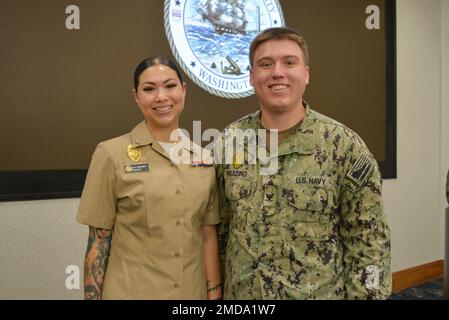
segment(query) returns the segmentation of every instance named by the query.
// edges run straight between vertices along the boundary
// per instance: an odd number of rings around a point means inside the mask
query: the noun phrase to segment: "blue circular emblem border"
[[[180,7],[190,0],[164,0],[164,23],[165,31],[172,53],[184,71],[194,83],[206,91],[217,96],[230,99],[238,99],[247,97],[254,94],[253,88],[249,85],[249,89],[245,89],[238,92],[230,92],[217,89],[209,85],[195,74],[184,60],[180,52],[179,52],[177,44],[173,36],[170,23],[170,14],[173,13],[171,9],[175,9],[173,5]],[[281,6],[278,0],[262,0],[266,6],[267,1],[276,8],[276,12],[279,16],[279,26],[285,26],[285,21]],[[184,11],[177,9],[182,17],[183,25],[183,30],[186,41],[193,55],[198,62],[199,60],[195,52],[188,42],[185,29],[184,16]],[[249,84],[249,76],[248,76],[235,80],[238,81],[244,81]],[[223,77],[224,81],[231,81],[229,78]],[[212,73],[207,67],[203,67],[209,72]]]

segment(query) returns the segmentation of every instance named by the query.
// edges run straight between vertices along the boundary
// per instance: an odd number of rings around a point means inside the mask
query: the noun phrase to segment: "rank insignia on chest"
[[[128,145],[127,148],[127,154],[129,159],[135,162],[136,162],[140,161],[141,157],[141,152],[139,148],[135,148],[131,145]]]
[[[143,164],[127,165],[125,165],[124,169],[125,173],[133,173],[148,172],[149,170],[149,164],[147,163]]]

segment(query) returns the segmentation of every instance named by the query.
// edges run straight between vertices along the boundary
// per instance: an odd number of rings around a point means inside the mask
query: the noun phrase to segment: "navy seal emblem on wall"
[[[268,28],[285,26],[281,7],[278,0],[165,0],[164,15],[165,31],[173,54],[185,72],[198,86],[215,95],[227,98],[239,98],[251,96],[254,92],[249,80],[250,69],[248,56],[250,43],[259,32]]]

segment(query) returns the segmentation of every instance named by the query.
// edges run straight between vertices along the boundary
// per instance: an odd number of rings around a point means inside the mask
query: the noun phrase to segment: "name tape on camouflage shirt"
[[[307,184],[319,186],[324,186],[326,183],[327,179],[324,177],[315,176],[309,177],[301,176],[295,178],[295,182],[298,184]]]

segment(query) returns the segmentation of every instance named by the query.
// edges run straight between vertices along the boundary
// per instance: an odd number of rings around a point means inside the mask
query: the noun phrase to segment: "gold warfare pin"
[[[234,169],[239,169],[242,165],[244,161],[244,154],[242,153],[235,153],[233,159],[233,165]]]
[[[127,154],[130,160],[136,162],[140,161],[141,157],[141,153],[140,149],[136,148],[135,149],[132,145],[128,145],[127,150]]]

